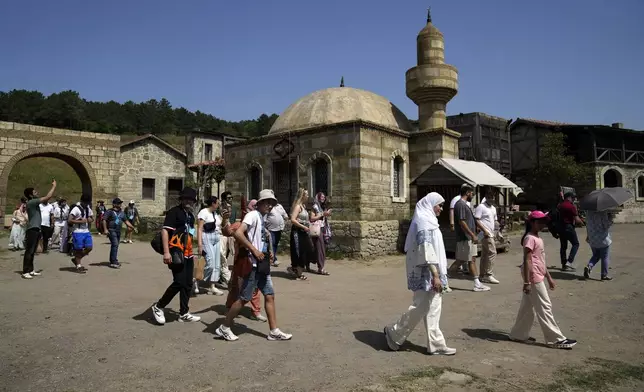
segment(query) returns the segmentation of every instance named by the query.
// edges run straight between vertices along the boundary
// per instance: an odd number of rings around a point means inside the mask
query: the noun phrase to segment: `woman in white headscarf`
[[[432,355],[454,355],[456,350],[447,346],[439,325],[442,303],[442,294],[443,286],[439,275],[446,272],[447,264],[442,234],[439,227],[438,217],[442,211],[444,199],[439,193],[432,192],[418,202],[414,214],[405,242],[407,282],[409,290],[413,291],[413,303],[397,322],[385,327],[384,331],[387,343],[391,350],[397,351],[422,319],[426,329],[428,353]]]

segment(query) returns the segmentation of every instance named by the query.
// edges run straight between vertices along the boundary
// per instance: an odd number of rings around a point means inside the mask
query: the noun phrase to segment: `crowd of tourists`
[[[220,198],[210,197],[196,214],[197,192],[190,187],[181,191],[178,204],[166,212],[163,226],[152,244],[172,273],[172,283],[150,309],[158,325],[166,324],[164,309],[179,293],[179,322],[195,322],[201,319],[189,312],[190,297],[202,293],[220,296],[228,289],[226,318],[215,331],[216,337],[229,341],[238,339],[231,329],[234,320],[245,305],[250,303],[254,320],[269,323],[268,340],[290,340],[292,335],[281,331],[277,325],[271,269],[280,265],[277,256],[280,240],[286,225],[290,221],[290,266],[286,269],[294,280],[307,280],[306,272],[329,276],[325,266],[326,248],[333,235],[328,221],[332,213],[323,193],[316,194],[311,209],[308,205],[309,193],[300,188],[288,214],[270,189],[261,190],[258,198],[242,204],[241,211],[233,207],[231,192],[224,192]],[[429,353],[433,355],[454,355],[456,350],[447,346],[439,326],[443,294],[450,292],[449,280],[459,274],[471,275],[473,292],[485,292],[491,289],[482,283],[499,284],[493,272],[496,253],[495,236],[499,227],[494,191],[489,191],[475,210],[471,205],[474,189],[464,183],[459,195],[450,201],[450,225],[456,236],[456,261],[448,267],[443,236],[438,220],[446,200],[436,192],[429,193],[417,203],[404,246],[408,289],[413,292],[412,304],[399,320],[385,327],[384,332],[389,349],[398,350],[420,321],[424,321]],[[516,321],[509,335],[512,341],[531,343],[529,333],[536,315],[547,343],[555,348],[570,349],[577,343],[563,334],[555,321],[548,292],[555,289],[555,283],[546,267],[544,243],[540,235],[547,227],[561,242],[562,271],[571,271],[579,244],[574,225],[587,224],[587,239],[593,254],[584,270],[584,277],[589,278],[594,265],[601,261],[601,280],[608,280],[611,216],[608,212],[589,212],[585,222],[580,218],[574,202],[575,195],[568,193],[552,214],[532,211],[527,218],[525,232],[521,240],[523,255],[521,270],[523,294]],[[79,202],[70,207],[62,197],[50,205],[57,183],[53,181],[51,190],[43,197],[33,188],[25,188],[23,199],[14,212],[10,248],[25,249],[22,278],[30,279],[41,274],[34,267],[34,256],[40,241],[44,254],[52,244],[65,252],[68,235],[71,240],[72,263],[80,274],[88,271],[81,262],[94,248],[90,229],[96,215],[96,228],[110,239],[109,267],[120,268],[118,254],[122,225],[131,233],[136,231],[138,212],[133,201],[122,211],[122,199],[114,198],[110,210],[100,200],[93,214],[90,195],[82,195]],[[204,257],[203,276],[194,276],[196,257]],[[481,243],[481,265],[477,271],[476,258]],[[265,317],[261,312],[260,291],[264,298]],[[573,246],[567,254],[568,242]]]

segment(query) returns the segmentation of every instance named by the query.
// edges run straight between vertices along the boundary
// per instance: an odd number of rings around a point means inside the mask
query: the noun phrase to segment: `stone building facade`
[[[619,223],[644,223],[644,132],[626,129],[619,123],[608,125],[582,125],[525,119],[518,119],[511,124],[512,172],[518,185],[523,186],[522,175],[539,166],[542,158],[540,152],[543,141],[543,135],[549,132],[560,132],[565,134],[569,152],[574,155],[577,162],[591,165],[595,172],[595,178],[576,190],[580,197],[595,189],[621,186],[630,190],[635,197],[624,205],[624,209],[616,216],[615,221]]]
[[[153,135],[146,135],[120,145],[120,165],[118,182],[119,186],[118,196],[127,203],[131,200],[135,201],[141,216],[156,216],[163,215],[165,211],[177,203],[179,193],[184,186],[186,163],[186,154]]]
[[[116,194],[118,190],[120,163],[119,159],[120,151],[120,136],[115,135],[84,132],[7,122],[0,122],[0,217],[4,217],[6,202],[16,203],[6,199],[9,175],[15,164],[22,160],[34,157],[50,157],[62,160],[70,165],[79,176],[83,187],[83,192],[99,196]]]
[[[260,138],[226,145],[224,154],[227,165],[227,188],[235,195],[241,194],[254,199],[262,188],[273,188],[280,203],[288,210],[299,188],[305,188],[312,197],[318,192],[326,193],[333,211],[331,223],[334,234],[329,248],[351,256],[368,257],[396,252],[404,231],[400,230],[417,200],[414,187],[410,187],[411,180],[422,173],[440,157],[458,157],[458,133],[446,128],[446,103],[458,92],[458,76],[456,68],[445,63],[443,34],[433,25],[429,14],[427,23],[417,36],[417,65],[406,72],[406,88],[408,97],[418,105],[419,127],[414,129],[404,114],[385,98],[368,91],[344,86],[316,91],[296,101],[280,115],[267,135]]]

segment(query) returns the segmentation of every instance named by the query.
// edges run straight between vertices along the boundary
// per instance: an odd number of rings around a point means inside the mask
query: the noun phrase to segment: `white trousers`
[[[550,300],[546,285],[543,281],[539,283],[532,284],[530,294],[523,294],[521,303],[515,323],[510,333],[510,338],[523,341],[529,338],[530,331],[533,325],[535,313],[543,332],[546,343],[553,343],[567,338],[561,332],[553,316],[551,300]]]
[[[413,303],[395,324],[391,325],[388,332],[390,336],[396,344],[401,345],[406,341],[408,337],[422,319],[424,323],[427,340],[427,347],[430,352],[445,349],[447,346],[439,325],[442,307],[442,295],[431,291],[415,291],[413,295]]]
[[[61,236],[62,228],[64,227],[55,225],[54,228],[51,239],[50,240],[50,245],[59,245],[61,240]]]
[[[221,277],[227,282],[229,282],[231,278],[231,272],[228,265],[234,265],[235,251],[235,241],[233,237],[220,236],[220,254],[221,266],[220,264]]]

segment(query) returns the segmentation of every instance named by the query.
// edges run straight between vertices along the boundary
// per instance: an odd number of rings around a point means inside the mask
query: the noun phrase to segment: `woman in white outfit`
[[[397,351],[422,319],[425,326],[428,354],[435,355],[454,355],[456,350],[447,346],[439,325],[442,303],[442,286],[440,275],[446,273],[447,265],[444,243],[437,216],[441,213],[443,207],[444,199],[439,193],[432,192],[419,201],[416,206],[414,214],[405,243],[407,280],[409,290],[414,291],[412,304],[396,323],[385,327],[384,331],[387,343],[391,350]]]
[[[199,255],[204,255],[206,259],[206,264],[204,270],[204,280],[209,286],[206,293],[216,295],[224,295],[223,291],[219,290],[215,285],[220,280],[221,274],[221,261],[220,257],[221,249],[221,238],[222,232],[221,230],[222,218],[217,212],[219,205],[218,198],[213,196],[206,200],[207,207],[200,211],[197,216],[198,222],[198,232],[197,234]],[[194,290],[195,294],[199,293],[197,282],[194,282]]]
[[[12,216],[12,226],[9,243],[9,250],[25,250],[25,243],[26,226],[28,221],[28,216],[26,210],[26,199],[22,197],[20,206],[18,205]]]

